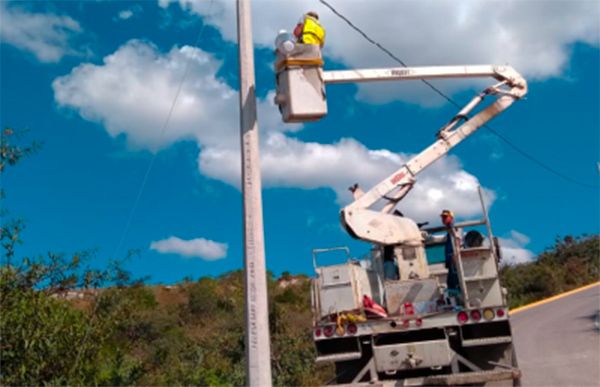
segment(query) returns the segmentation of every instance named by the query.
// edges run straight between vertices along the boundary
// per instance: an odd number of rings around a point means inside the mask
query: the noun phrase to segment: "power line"
[[[371,38],[364,32],[346,17],[340,13],[332,6],[324,0],[318,0],[327,7],[335,14],[343,20],[352,28],[356,31],[362,36],[369,42],[377,47],[393,59],[404,67],[409,67],[406,63],[386,48],[376,41]],[[457,108],[461,108],[461,106],[428,81],[424,79],[420,80],[427,85],[439,95]]]
[[[114,257],[116,258],[124,242],[132,222],[149,177],[155,163],[158,153],[159,152],[155,152],[152,157],[150,162],[146,170],[127,220],[126,224],[114,253]],[[180,81],[175,95],[164,123],[159,134],[158,141],[160,143],[166,131],[176,105],[185,80],[188,75],[191,61],[189,58],[185,64],[184,72]],[[195,41],[194,46],[198,45],[203,32],[207,23],[203,23]],[[209,6],[209,12],[212,7],[214,0],[212,0]]]
[[[115,260],[117,255],[123,244],[128,231],[130,227],[139,203],[157,156],[158,152],[155,152],[146,170],[127,220],[125,227],[123,231],[116,249],[113,254]],[[189,58],[186,62],[184,72],[178,86],[176,93],[164,123],[159,134],[159,143],[166,131],[179,96],[184,82],[188,75],[191,60]],[[78,365],[86,343],[92,328],[93,320],[98,308],[99,304],[98,300],[96,300],[86,331],[77,351],[76,358],[71,368],[70,373],[72,374]],[[198,46],[201,37],[207,23],[203,22],[193,46]],[[208,11],[210,12],[215,0],[211,0]]]
[[[486,125],[484,125],[485,128],[519,153],[524,157],[528,159],[542,168],[566,180],[571,182],[585,187],[594,189],[598,189],[599,187],[578,181],[558,171],[547,165],[535,158],[516,146],[512,143],[505,137],[490,127]]]
[[[523,156],[547,171],[552,173],[561,178],[572,183],[589,188],[597,189],[600,187],[578,181],[560,172],[539,160],[514,144],[504,136],[500,135],[497,131],[491,128],[487,123],[482,126]],[[362,30],[325,0],[317,0],[322,4],[332,11],[333,13],[344,21],[353,29],[369,42],[381,50],[394,60],[404,67],[409,67],[405,62],[375,40],[370,37]],[[421,81],[429,87],[436,93],[457,108],[461,108],[461,106],[450,97],[448,96],[430,82],[423,79]]]

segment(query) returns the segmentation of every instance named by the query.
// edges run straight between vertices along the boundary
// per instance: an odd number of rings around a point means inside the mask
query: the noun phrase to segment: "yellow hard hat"
[[[441,216],[449,216],[453,218],[454,218],[454,213],[450,210],[443,210],[440,215]]]

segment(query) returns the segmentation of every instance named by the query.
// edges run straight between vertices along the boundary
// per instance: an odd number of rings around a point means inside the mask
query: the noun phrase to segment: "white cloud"
[[[511,234],[511,238],[521,245],[526,245],[530,242],[530,238],[527,236],[515,230],[513,230],[509,233]]]
[[[580,0],[526,1],[515,0],[493,1],[464,0],[448,2],[415,0],[395,1],[333,1],[329,2],[374,39],[411,65],[483,64],[487,63],[502,64],[509,63],[529,79],[543,79],[560,75],[567,64],[572,43],[582,42],[596,46],[600,45],[600,8],[597,1]],[[277,31],[283,28],[292,29],[302,13],[312,9],[318,11],[321,20],[327,31],[326,55],[353,68],[399,66],[392,59],[364,39],[324,6],[313,0],[262,0],[253,2],[253,38],[258,45],[272,46]],[[445,102],[419,81],[408,85],[388,84],[360,84],[358,98],[382,104],[396,98],[427,105],[438,104]],[[212,2],[191,0],[159,0],[162,7],[177,1],[184,8],[203,16],[205,20],[219,29],[227,40],[236,41],[235,2],[226,0]],[[480,87],[474,80],[448,83],[443,82],[440,87],[447,92],[454,92],[469,86]]]
[[[50,13],[32,13],[19,6],[9,5],[5,1],[0,1],[0,40],[4,42],[31,53],[41,62],[52,63],[60,61],[64,55],[77,55],[76,50],[72,49],[69,44],[71,37],[82,31],[79,23],[70,17],[57,15]]]
[[[172,236],[166,239],[151,242],[150,249],[165,254],[178,254],[187,257],[195,257],[204,259],[210,261],[222,259],[226,257],[228,248],[227,244],[217,242],[201,238],[197,238],[189,240],[184,240],[174,236]]]
[[[73,69],[70,74],[56,79],[52,84],[57,103],[77,110],[82,117],[103,124],[111,136],[126,134],[130,144],[139,148],[148,148],[155,151],[183,139],[195,140],[205,146],[238,144],[239,140],[237,113],[234,108],[238,105],[236,92],[214,77],[221,63],[203,51],[187,46],[172,49],[167,55],[160,54],[154,46],[134,39],[121,47],[114,53],[104,58],[103,65],[83,64]],[[190,66],[188,75],[182,87],[167,130],[162,130],[181,82],[186,66]]]
[[[129,9],[127,9],[120,11],[118,14],[118,18],[122,20],[126,20],[132,17],[133,15],[133,11]]]
[[[160,53],[151,44],[131,40],[105,59],[102,65],[82,64],[52,83],[58,105],[76,110],[85,119],[102,123],[111,136],[126,135],[128,142],[135,147],[157,151],[177,141],[188,139],[196,141],[200,149],[198,164],[201,173],[237,187],[240,181],[238,99],[236,91],[214,76],[221,64],[209,54],[199,49],[190,47],[174,48],[167,53]],[[333,144],[323,144],[301,141],[288,136],[287,132],[300,130],[301,125],[283,125],[271,93],[263,100],[258,101],[258,111],[261,133],[262,176],[265,187],[287,187],[307,189],[330,188],[336,192],[340,204],[346,203],[351,199],[347,187],[358,182],[365,190],[401,166],[411,155],[395,154],[385,149],[370,150],[356,140],[347,138]],[[463,218],[479,214],[480,208],[477,193],[478,179],[463,170],[457,157],[448,157],[439,161],[422,174],[413,192],[402,202],[401,211],[421,221],[436,219],[441,208],[451,208]],[[167,130],[161,136],[161,129],[176,93],[187,62],[190,68]],[[489,203],[494,200],[494,193],[488,190]]]
[[[340,204],[348,204],[351,200],[351,195],[347,188],[358,182],[363,188],[368,189],[394,171],[412,156],[407,154],[395,154],[385,150],[370,150],[355,140],[351,139],[343,139],[334,144],[305,143],[278,133],[269,133],[261,148],[261,167],[263,183],[269,187],[332,188],[336,193]],[[413,217],[418,220],[436,220],[441,208],[452,208],[459,217],[470,217],[481,213],[477,189],[479,183],[476,177],[464,171],[458,159],[454,156],[449,156],[437,162],[420,175],[413,191],[401,203],[400,208],[405,215]],[[230,149],[208,148],[199,154],[199,168],[205,175],[227,182],[238,187],[240,181],[239,156],[239,149]],[[495,198],[493,191],[485,190],[488,206]]]
[[[535,257],[534,253],[524,247],[530,242],[529,237],[515,230],[511,230],[509,238],[498,238],[501,247],[502,261],[503,264],[511,265],[531,262]]]
[[[138,4],[131,6],[122,10],[118,12],[117,16],[112,19],[115,21],[124,21],[129,20],[135,17],[137,17],[143,12],[143,8]]]

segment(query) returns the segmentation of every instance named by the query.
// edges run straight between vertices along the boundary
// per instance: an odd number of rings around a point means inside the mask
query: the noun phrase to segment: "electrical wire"
[[[155,163],[158,152],[154,153],[146,170],[127,220],[125,227],[122,233],[118,244],[112,256],[116,257],[124,242],[130,227],[144,190],[153,167]],[[179,83],[177,90],[164,123],[159,134],[159,143],[162,139],[167,129],[180,94],[185,80],[189,73],[191,59],[188,58],[185,65],[184,72]],[[70,371],[70,375],[74,372],[79,363],[81,355],[84,350],[86,341],[88,340],[92,326],[94,317],[97,311],[99,304],[97,299],[90,318],[90,321],[83,338],[78,348],[76,358]],[[207,23],[203,22],[194,43],[194,47],[198,46]],[[208,12],[210,12],[213,6],[214,0],[210,2]]]
[[[524,157],[551,173],[567,181],[587,188],[598,189],[598,186],[585,183],[574,179],[560,172],[534,157],[516,145],[507,138],[491,128],[487,123],[482,126]],[[317,0],[344,21],[370,43],[377,47],[402,66],[405,67],[409,67],[406,63],[378,42],[371,38],[362,30],[325,0]],[[424,79],[420,80],[429,87],[436,93],[455,107],[460,108],[462,107],[450,97],[444,93],[430,82]]]
[[[158,153],[157,151],[153,155],[144,175],[132,207],[127,220],[126,224],[114,253],[113,256],[116,257],[125,241],[126,236],[129,230],[141,198],[156,160]],[[191,59],[188,59],[185,64],[184,72],[178,85],[177,90],[164,123],[159,133],[158,142],[162,140],[167,129],[180,94],[185,80],[189,73]],[[199,44],[201,37],[207,23],[203,23],[195,41],[194,47]],[[209,12],[212,7],[214,0],[211,0],[209,7]]]

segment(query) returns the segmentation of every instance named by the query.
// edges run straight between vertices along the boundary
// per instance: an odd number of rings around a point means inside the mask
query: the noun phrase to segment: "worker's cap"
[[[319,18],[319,16],[317,12],[313,11],[309,11],[305,14],[312,17],[318,20]]]
[[[440,215],[440,216],[445,217],[443,216],[448,216],[454,218],[454,213],[450,210],[443,210]]]

